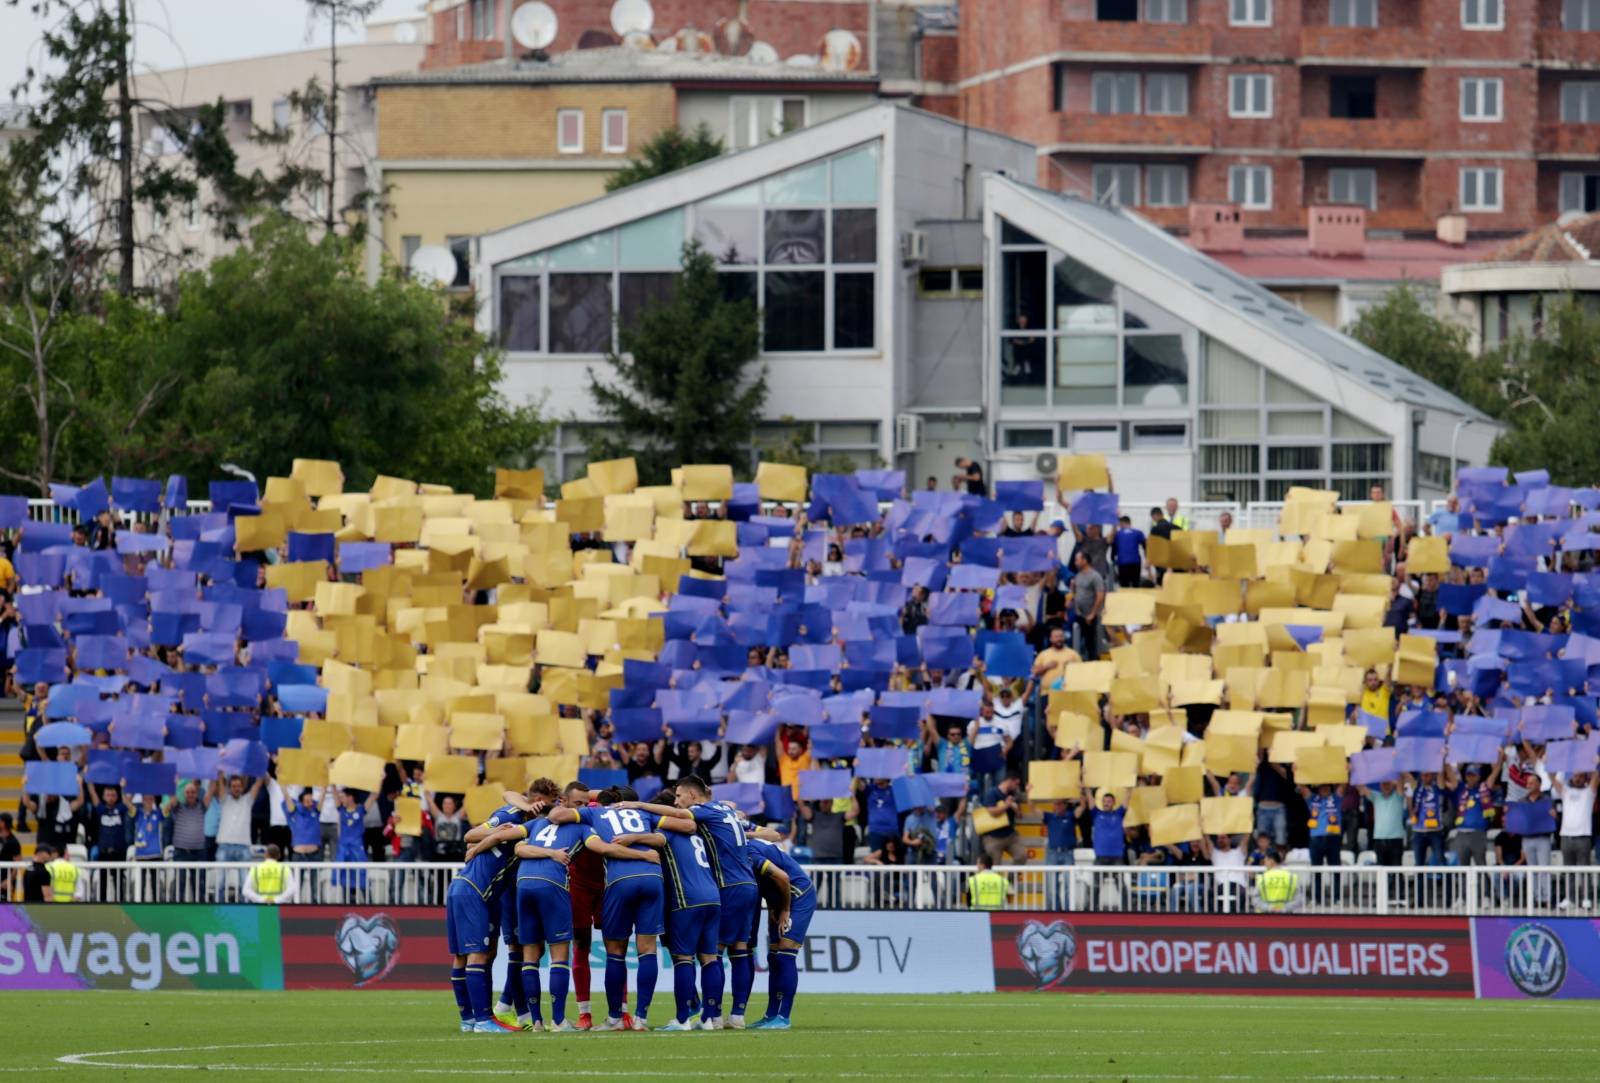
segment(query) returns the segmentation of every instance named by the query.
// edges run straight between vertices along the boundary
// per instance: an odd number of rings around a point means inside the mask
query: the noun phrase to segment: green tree
[[[1588,486],[1600,481],[1600,443],[1594,439],[1594,424],[1600,416],[1600,311],[1570,295],[1545,299],[1542,325],[1534,336],[1519,335],[1485,357],[1485,381],[1495,389],[1497,400],[1491,412],[1508,426],[1491,451],[1493,461],[1516,470],[1547,468],[1555,485]]]
[[[791,415],[785,415],[779,419],[781,434],[774,438],[756,440],[756,455],[761,461],[806,467],[809,473],[851,474],[859,468],[857,461],[847,454],[818,455],[812,448],[809,439],[811,426],[800,423]],[[874,463],[882,464],[874,455]]]
[[[637,327],[620,331],[621,353],[607,356],[615,383],[605,381],[591,368],[588,374],[590,392],[607,427],[592,429],[585,435],[591,460],[635,456],[642,484],[666,484],[673,466],[688,463],[731,463],[738,469],[748,462],[750,445],[767,396],[766,368],[748,372],[760,349],[760,316],[752,302],[725,299],[712,257],[692,242],[683,249],[682,264],[671,299],[645,310]]]
[[[639,157],[628,162],[606,180],[606,190],[610,192],[676,171],[699,162],[715,158],[724,153],[724,144],[703,121],[693,131],[687,132],[675,125],[660,132],[643,146]]]
[[[379,472],[448,484],[464,492],[490,492],[494,466],[528,463],[541,452],[550,432],[533,406],[512,406],[496,388],[501,374],[498,354],[441,289],[421,285],[392,269],[370,285],[360,263],[358,245],[346,237],[310,235],[311,226],[276,215],[262,222],[238,250],[183,278],[172,314],[158,330],[148,363],[180,381],[182,393],[166,396],[167,408],[152,412],[119,449],[123,457],[147,473],[177,472],[210,478],[224,460],[243,464],[259,476],[287,474],[295,457],[339,460],[352,487],[366,487]]]
[[[1380,303],[1368,308],[1345,329],[1347,333],[1370,348],[1482,409],[1494,400],[1493,389],[1483,381],[1483,364],[1471,352],[1469,331],[1460,324],[1437,316],[1431,298],[1408,283],[1391,290]]]

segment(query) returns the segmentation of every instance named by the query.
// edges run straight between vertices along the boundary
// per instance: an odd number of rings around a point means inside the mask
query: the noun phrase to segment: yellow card
[[[275,549],[285,543],[287,530],[284,519],[276,513],[263,512],[262,514],[250,516],[240,516],[234,520],[236,536],[236,550],[241,553]]]
[[[334,461],[303,459],[297,458],[292,461],[291,478],[301,483],[305,495],[316,498],[342,494],[345,479],[340,464]]]
[[[1202,832],[1199,803],[1186,804],[1171,805],[1155,811],[1150,821],[1149,832],[1152,845],[1165,846],[1200,840]]]
[[[980,835],[987,834],[1010,826],[1006,816],[996,814],[986,808],[980,806],[974,808],[972,812],[972,819],[974,831]]]
[[[394,800],[394,814],[396,821],[395,829],[397,834],[414,837],[422,835],[422,804],[420,799],[415,797],[397,796]]]
[[[1110,661],[1069,663],[1065,668],[1064,690],[1073,691],[1087,691],[1099,694],[1108,694],[1115,678],[1115,663]]]
[[[426,761],[432,756],[446,754],[448,747],[449,731],[443,726],[407,723],[398,727],[395,748],[395,758],[402,760]]]
[[[1358,511],[1359,537],[1366,539],[1378,539],[1392,537],[1397,533],[1394,523],[1394,508],[1390,501],[1379,501],[1361,505]]]
[[[1110,691],[1110,702],[1113,712],[1123,715],[1145,714],[1155,709],[1159,704],[1151,681],[1146,677],[1135,677],[1131,678],[1117,678],[1112,683]]]
[[[1126,589],[1114,591],[1106,596],[1102,621],[1105,625],[1114,627],[1127,626],[1149,627],[1155,621],[1156,591]]]
[[[1127,815],[1124,821],[1124,826],[1137,826],[1150,823],[1152,816],[1168,804],[1163,786],[1140,786],[1133,789],[1129,797]]]
[[[1058,478],[1058,488],[1069,492],[1109,488],[1109,479],[1104,456],[1096,454],[1062,456],[1059,461]]]
[[[1253,830],[1253,799],[1246,796],[1232,797],[1208,797],[1200,800],[1202,828],[1207,835],[1235,834],[1250,834]]]
[[[350,727],[344,724],[308,718],[303,722],[301,736],[301,748],[309,752],[314,752],[325,761],[353,747],[353,740]]]
[[[503,718],[497,714],[458,714],[453,718],[450,730],[450,743],[453,748],[481,751],[497,751],[503,746],[505,726]]]
[[[1205,744],[1205,768],[1207,772],[1220,776],[1236,772],[1251,773],[1257,768],[1258,736],[1214,732],[1208,729]]]
[[[294,785],[320,787],[328,784],[329,764],[327,757],[303,748],[282,748],[278,753],[277,779],[280,785]]]
[[[1204,794],[1204,771],[1200,766],[1180,767],[1167,770],[1164,777],[1164,785],[1169,805],[1198,802]]]
[[[1210,558],[1212,575],[1218,578],[1239,579],[1253,579],[1258,576],[1257,565],[1257,549],[1255,545],[1217,545],[1210,550]]]
[[[733,475],[732,467],[724,464],[686,465],[682,468],[682,482],[681,487],[685,501],[726,501],[732,497]]]
[[[1032,761],[1029,765],[1028,797],[1033,800],[1077,799],[1081,794],[1081,764],[1077,761],[1054,760],[1050,761]]]
[[[474,786],[465,793],[464,807],[470,822],[475,825],[483,824],[503,803],[504,786],[498,783],[489,783]]]
[[[424,774],[424,783],[431,792],[464,794],[478,782],[478,762],[476,756],[465,756],[436,754],[426,758]]]
[[[497,468],[495,474],[495,483],[494,494],[496,498],[524,499],[532,501],[543,501],[545,482],[543,469],[536,467],[524,470]]]
[[[385,761],[381,756],[355,751],[347,751],[340,754],[329,769],[329,782],[343,788],[374,792],[382,789]]]
[[[1348,758],[1342,749],[1323,745],[1313,746],[1303,745],[1296,749],[1294,761],[1296,782],[1305,785],[1333,784],[1342,785],[1348,781]]]
[[[1068,712],[1055,716],[1055,744],[1061,748],[1099,749],[1103,740],[1100,723],[1086,716]]]
[[[1405,564],[1407,572],[1414,574],[1436,573],[1443,574],[1449,572],[1448,539],[1441,537],[1416,537],[1411,540],[1407,547]]]
[[[1138,754],[1131,752],[1116,752],[1086,751],[1083,755],[1083,784],[1097,790],[1106,788],[1123,789],[1134,786],[1137,780]]]
[[[1300,752],[1307,748],[1323,748],[1322,740],[1316,733],[1308,731],[1284,730],[1263,731],[1263,741],[1270,732],[1271,740],[1268,755],[1269,762],[1280,763],[1295,763]]]
[[[537,633],[536,658],[540,665],[579,669],[585,667],[586,655],[582,638],[575,632],[567,632],[550,629],[542,629]]]
[[[756,481],[760,497],[764,500],[787,502],[805,502],[807,495],[807,470],[805,466],[763,462],[757,466]]]
[[[587,477],[593,484],[596,491],[603,496],[608,495],[632,493],[638,486],[638,474],[635,459],[628,458],[590,463],[587,470]]]

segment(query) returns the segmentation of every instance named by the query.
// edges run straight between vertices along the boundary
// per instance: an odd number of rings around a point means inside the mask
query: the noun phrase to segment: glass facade
[[[640,219],[499,265],[495,271],[500,342],[510,352],[595,356],[620,348],[619,334],[636,326],[644,311],[673,297],[684,243],[696,239],[716,260],[726,297],[752,300],[763,313],[763,350],[767,353],[871,352],[878,346],[879,146],[873,142],[829,158],[807,163],[716,197]]]

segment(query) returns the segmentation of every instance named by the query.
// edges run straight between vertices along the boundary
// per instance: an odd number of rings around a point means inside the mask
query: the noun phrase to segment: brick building
[[[1305,229],[1307,207],[1328,202],[1365,205],[1369,229],[1432,233],[1441,215],[1464,214],[1473,233],[1510,234],[1532,228],[1564,211],[1600,208],[1600,0],[980,0],[960,7],[958,82],[961,119],[1026,139],[1038,146],[1037,183],[1121,203],[1170,228],[1187,225],[1189,203],[1231,203],[1241,207],[1247,231]]]

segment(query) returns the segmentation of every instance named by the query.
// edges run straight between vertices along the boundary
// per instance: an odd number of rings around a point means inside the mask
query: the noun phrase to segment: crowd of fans
[[[538,641],[513,692],[550,697],[549,719],[582,719],[583,748],[560,747],[591,786],[625,782],[643,793],[692,773],[758,820],[780,826],[797,857],[818,865],[1028,864],[1024,824],[1042,815],[1042,862],[1069,866],[1088,850],[1097,866],[1249,868],[1300,855],[1314,865],[1540,865],[1594,865],[1596,710],[1589,667],[1600,664],[1600,577],[1592,578],[1600,491],[1556,489],[1543,475],[1467,470],[1448,507],[1415,524],[1390,509],[1376,487],[1364,512],[1317,493],[1275,532],[1237,529],[1226,512],[1213,530],[1194,530],[1180,503],[1124,510],[1109,484],[1053,493],[1060,513],[1047,514],[1040,483],[987,484],[978,465],[961,459],[956,477],[912,493],[892,470],[810,478],[809,500],[772,501],[753,484],[657,513],[655,522],[726,523],[736,547],[677,545],[680,578],[627,614],[660,625],[650,650],[587,649],[581,673],[610,676],[604,708],[562,693]],[[451,861],[461,858],[472,795],[431,787],[428,762],[391,756],[372,788],[279,782],[285,718],[326,719],[329,698],[284,692],[318,684],[288,624],[299,610],[334,628],[323,599],[273,586],[272,567],[322,562],[321,581],[374,587],[423,537],[381,546],[325,530],[250,549],[238,524],[273,503],[228,483],[207,514],[175,515],[167,499],[116,508],[139,521],[119,527],[104,487],[65,494],[83,525],[25,522],[7,509],[0,572],[0,664],[25,713],[23,759],[74,765],[71,786],[31,790],[0,828],[0,861],[14,832],[31,830],[55,852],[80,843],[93,860],[241,861],[269,842],[297,861]],[[497,608],[530,600],[532,576],[474,574],[490,562],[485,540],[467,565],[409,563],[444,578],[491,629]],[[640,568],[663,542],[601,529],[569,529],[574,582],[592,562]],[[1163,824],[1159,813],[1203,798],[1249,798],[1248,828]],[[1245,716],[1254,762],[1222,768],[1207,740],[1218,715]],[[1315,773],[1280,733],[1320,734],[1349,757],[1347,779]],[[527,755],[511,737],[477,755],[480,787],[510,782],[494,763]],[[1341,642],[1378,629],[1395,657],[1357,665]],[[1038,786],[1039,764],[1077,764],[1075,787]],[[1202,656],[1202,674],[1168,675],[1170,655]],[[1150,694],[1123,699],[1114,683],[1131,680]],[[1198,580],[1233,584],[1220,595],[1190,589]],[[1202,794],[1174,779],[1199,766]],[[420,498],[415,488],[379,498],[403,506]],[[552,522],[544,512],[519,512],[518,525]],[[1145,607],[1111,604],[1122,593],[1149,598]],[[601,490],[569,498],[610,502],[620,494]],[[1225,563],[1253,545],[1254,567]],[[538,581],[538,598],[560,595],[562,585]],[[440,649],[413,635],[419,661]],[[1258,625],[1261,636],[1236,636],[1229,625]],[[1425,666],[1407,669],[1424,639]]]

